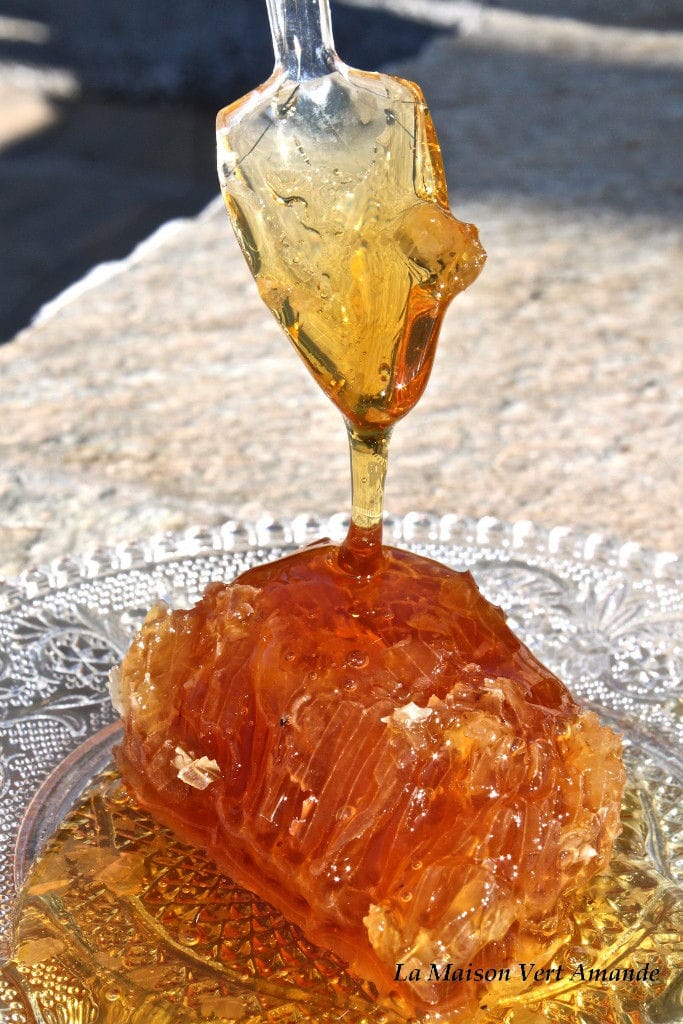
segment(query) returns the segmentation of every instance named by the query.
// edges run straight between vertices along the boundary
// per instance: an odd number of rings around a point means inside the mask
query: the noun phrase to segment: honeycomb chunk
[[[277,907],[313,941],[341,956],[388,1004],[410,1016],[438,1010],[453,1021],[471,1021],[477,1006],[491,998],[475,970],[549,960],[568,935],[568,907],[572,894],[606,866],[618,827],[624,776],[618,738],[591,713],[581,710],[568,691],[508,629],[501,611],[482,597],[471,576],[403,551],[384,548],[382,568],[369,578],[357,578],[340,569],[336,548],[321,543],[286,559],[250,570],[231,584],[212,583],[196,607],[182,611],[154,608],[121,666],[117,687],[126,733],[117,760],[137,800],[179,835],[206,850],[221,870]],[[445,983],[438,973],[448,964],[474,970],[466,983]],[[200,772],[201,789],[183,780],[178,760]]]

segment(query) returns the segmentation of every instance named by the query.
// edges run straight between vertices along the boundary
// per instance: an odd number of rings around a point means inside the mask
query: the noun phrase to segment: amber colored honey
[[[33,869],[16,903],[12,958],[0,968],[0,1019],[11,1024],[210,1024],[400,1024],[397,1015],[377,1005],[371,993],[334,956],[314,946],[273,907],[216,872],[214,864],[199,851],[184,845],[131,800],[117,774],[111,771],[98,778],[68,816]],[[681,1004],[675,978],[683,953],[680,895],[654,869],[649,855],[648,790],[628,789],[622,808],[623,828],[608,872],[596,878],[569,910],[571,936],[556,953],[552,963],[599,965],[648,962],[661,971],[655,983],[602,985],[565,982],[531,986],[525,993],[508,994],[504,985],[492,986],[486,996],[491,1008],[473,1013],[471,1024],[573,1024],[585,1020],[621,1024],[652,1020],[673,1024],[680,1019]]]
[[[217,122],[219,176],[232,221],[264,302],[276,317],[319,384],[357,429],[389,428],[414,405],[422,393],[431,368],[439,326],[448,302],[477,276],[485,258],[474,227],[456,220],[449,211],[441,156],[429,113],[417,85],[390,77],[343,68],[319,79],[271,82],[220,113]]]
[[[440,960],[506,965],[519,960],[547,961],[568,934],[567,896],[605,866],[617,828],[623,777],[619,741],[590,714],[581,712],[561,682],[539,663],[506,626],[502,613],[482,597],[469,574],[387,547],[379,567],[367,579],[345,571],[336,548],[322,543],[277,562],[252,569],[232,584],[211,584],[200,604],[187,611],[153,610],[122,665],[119,700],[127,731],[118,758],[138,801],[183,838],[208,851],[222,871],[272,903],[312,941],[342,958],[390,1004],[408,1012],[472,1013],[482,995],[481,985],[448,986],[395,980],[397,962],[412,968]],[[178,772],[177,754],[214,767],[204,787],[187,783]]]
[[[346,563],[356,573],[372,567],[378,553],[389,434],[395,423],[415,405],[428,382],[441,321],[450,300],[476,278],[486,259],[475,228],[456,219],[450,212],[440,149],[423,95],[416,85],[390,76],[356,71],[338,62],[330,73],[295,81],[281,73],[219,114],[217,121],[218,171],[226,204],[239,242],[264,300],[321,388],[343,413],[349,433],[352,471],[352,520],[367,558],[358,557],[355,545],[345,547]]]

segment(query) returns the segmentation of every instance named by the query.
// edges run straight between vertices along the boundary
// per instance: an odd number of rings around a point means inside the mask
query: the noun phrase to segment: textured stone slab
[[[571,524],[613,533],[654,547],[680,549],[681,449],[681,222],[674,189],[676,72],[646,56],[616,61],[602,29],[594,29],[588,51],[576,35],[571,55],[562,59],[554,43],[503,42],[482,30],[440,40],[402,72],[424,83],[442,137],[455,212],[478,223],[491,258],[482,279],[454,304],[446,322],[430,388],[415,412],[395,432],[387,502],[393,512],[422,508]],[[0,567],[10,573],[68,551],[234,516],[348,508],[348,460],[340,417],[314,386],[261,303],[219,209],[180,229],[119,274],[84,293],[0,352],[4,396],[0,414]],[[630,45],[650,48],[649,33],[633,33]]]

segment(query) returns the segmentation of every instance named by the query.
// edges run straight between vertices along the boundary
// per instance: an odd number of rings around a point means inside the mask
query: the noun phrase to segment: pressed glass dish
[[[193,602],[210,580],[231,578],[255,564],[278,557],[321,535],[340,540],[348,524],[344,517],[303,516],[289,522],[229,523],[213,530],[191,531],[56,564],[0,589],[0,931],[7,946],[10,909],[32,863],[50,835],[75,805],[67,828],[79,830],[81,849],[102,848],[102,820],[119,839],[134,821],[140,836],[138,847],[126,832],[126,850],[151,864],[172,855],[189,865],[185,918],[165,919],[155,872],[140,883],[145,921],[156,920],[155,942],[150,946],[148,930],[128,937],[129,949],[142,945],[145,966],[157,956],[175,980],[149,1004],[148,1019],[176,1021],[233,1020],[378,1020],[384,1018],[338,963],[316,951],[266,907],[233,887],[222,896],[252,936],[259,921],[266,960],[259,961],[250,946],[248,977],[238,971],[237,946],[224,943],[224,958],[210,957],[188,923],[196,918],[213,876],[210,867],[144,823],[107,770],[117,730],[106,689],[106,672],[121,656],[147,607],[162,596],[176,606]],[[567,529],[414,513],[385,520],[385,539],[458,568],[470,568],[488,598],[503,606],[514,631],[589,705],[624,736],[630,783],[624,809],[625,826],[608,881],[596,883],[576,919],[582,945],[602,965],[648,960],[664,965],[662,980],[655,985],[560,983],[535,986],[520,1003],[501,1004],[491,1020],[579,1022],[592,1020],[670,1024],[683,1018],[680,983],[671,967],[682,960],[679,913],[683,863],[680,666],[683,613],[676,558]],[[29,978],[6,972],[0,975],[0,1020],[38,1021]],[[66,973],[63,987],[72,1002],[56,1002],[46,1020],[94,1020],[101,994]],[[294,948],[299,971],[274,978],[272,956]],[[106,1021],[128,1021],[122,994],[108,999]],[[188,959],[209,973],[198,996],[188,980]],[[610,919],[594,912],[600,905],[613,907]],[[152,998],[140,974],[140,1000]],[[96,797],[81,797],[95,779]],[[213,921],[226,942],[224,922]],[[576,948],[563,955],[576,964]],[[119,890],[122,906],[131,895]]]

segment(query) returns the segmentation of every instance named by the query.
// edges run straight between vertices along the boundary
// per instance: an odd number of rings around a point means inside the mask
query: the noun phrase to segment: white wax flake
[[[401,936],[390,913],[384,908],[374,904],[370,904],[367,915],[363,919],[363,924],[367,932],[370,943],[377,953],[383,954],[387,961],[395,956],[394,950],[400,948],[402,941]]]
[[[497,698],[501,701],[505,701],[505,694],[502,688],[498,686],[489,683],[486,687],[486,693],[493,697]]]
[[[146,623],[154,621],[158,618],[171,616],[172,612],[172,609],[169,603],[161,597],[151,607],[146,617],[145,621]]]
[[[484,677],[484,685],[488,691],[502,697],[504,696],[504,692],[500,684],[500,680],[498,678],[488,677]]]
[[[179,780],[195,789],[204,790],[221,775],[217,761],[204,756],[195,759],[180,747],[176,747],[173,765],[177,770],[177,776]]]
[[[395,708],[391,715],[382,718],[381,721],[386,724],[392,723],[406,728],[410,728],[427,720],[433,714],[433,709],[428,707],[424,708],[417,705],[412,701],[403,706]]]
[[[595,857],[598,857],[598,851],[589,843],[585,843],[580,846],[571,846],[571,837],[567,837],[564,848],[562,850],[562,859],[564,864],[574,864],[580,862],[586,864]]]
[[[578,862],[587,863],[599,854],[597,850],[589,844],[585,844],[578,848],[570,849],[565,851],[566,861],[569,865]]]
[[[121,689],[121,672],[119,666],[113,666],[108,673],[108,688],[111,702],[113,707],[122,718],[127,712]]]

